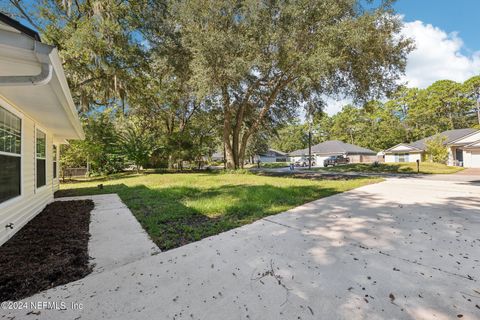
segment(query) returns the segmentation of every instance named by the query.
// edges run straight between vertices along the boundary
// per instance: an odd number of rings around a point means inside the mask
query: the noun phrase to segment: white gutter
[[[5,86],[37,86],[49,84],[52,85],[52,89],[59,100],[59,105],[64,109],[70,123],[80,139],[84,139],[85,135],[81,124],[66,80],[61,61],[58,55],[57,49],[53,46],[42,43],[24,34],[0,29],[0,50],[4,47],[25,52],[29,52],[34,54],[37,61],[39,62],[41,70],[39,74],[35,75],[0,76],[0,87]]]
[[[43,85],[47,84],[51,81],[53,73],[53,68],[50,63],[49,54],[53,51],[54,47],[42,43],[22,34],[0,29],[0,45],[18,48],[33,52],[39,62],[41,69],[40,73],[36,75],[8,76],[0,76],[0,86],[30,86]]]

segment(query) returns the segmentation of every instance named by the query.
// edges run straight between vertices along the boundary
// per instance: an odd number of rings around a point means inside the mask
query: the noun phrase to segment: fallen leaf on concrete
[[[390,292],[389,297],[392,303],[394,302],[395,298],[395,296],[391,293]]]

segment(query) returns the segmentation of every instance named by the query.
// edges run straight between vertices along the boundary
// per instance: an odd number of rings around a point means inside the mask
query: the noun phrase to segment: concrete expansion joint
[[[302,231],[302,229],[287,225],[288,224],[284,224],[274,221],[270,220],[267,218],[263,218],[262,220],[275,224],[285,227],[295,230],[300,231]]]
[[[426,268],[444,273],[451,276],[454,276],[469,280],[476,282],[478,281],[470,275],[464,275],[448,271],[443,269],[439,267],[427,265],[417,261],[393,255],[382,251],[367,247],[361,244],[353,242],[349,243],[353,246],[355,246],[365,250],[371,250],[373,253],[401,260],[408,263],[418,265]]]

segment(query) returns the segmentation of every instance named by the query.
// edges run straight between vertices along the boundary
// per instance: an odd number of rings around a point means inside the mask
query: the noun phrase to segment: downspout
[[[54,47],[46,45],[27,36],[14,33],[7,31],[0,31],[0,45],[5,45],[20,49],[32,51],[40,64],[41,72],[36,75],[8,76],[0,76],[0,86],[29,86],[46,85],[51,81],[53,73],[53,67],[48,56]],[[16,46],[15,36],[18,40],[18,36],[22,37],[21,41]]]

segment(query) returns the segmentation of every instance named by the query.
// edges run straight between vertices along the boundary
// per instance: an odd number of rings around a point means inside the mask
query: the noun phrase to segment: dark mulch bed
[[[88,250],[90,213],[94,207],[93,200],[81,200],[79,201],[58,201],[49,205],[0,248],[0,301],[18,300],[50,288],[83,278],[93,270],[89,262]]]

